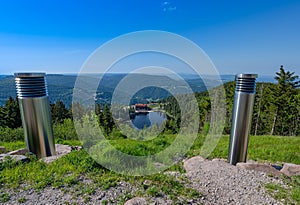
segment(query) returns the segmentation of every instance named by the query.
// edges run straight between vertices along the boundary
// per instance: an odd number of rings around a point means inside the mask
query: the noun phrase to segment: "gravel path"
[[[186,175],[192,184],[192,187],[200,191],[204,196],[201,201],[204,204],[243,204],[247,205],[258,204],[282,204],[271,197],[267,194],[264,188],[264,184],[270,183],[274,183],[283,185],[283,182],[279,178],[268,177],[266,173],[253,171],[254,170],[246,170],[233,166],[222,160],[204,161],[196,160],[192,166],[192,169],[188,170]]]
[[[264,184],[271,183],[284,184],[279,178],[268,177],[266,173],[241,169],[230,165],[222,160],[207,161],[195,158],[197,159],[190,161],[187,166],[185,162],[186,174],[181,174],[177,172],[170,172],[165,174],[171,174],[176,177],[179,175],[185,175],[191,183],[185,186],[191,187],[203,194],[202,198],[190,200],[182,204],[266,204],[283,204],[268,195],[264,189]],[[10,200],[3,204],[81,204],[123,204],[125,196],[135,197],[139,191],[138,188],[125,182],[121,182],[115,187],[105,190],[95,186],[91,181],[82,179],[84,186],[65,187],[60,189],[56,188],[48,187],[39,192],[32,189],[20,189],[17,191],[0,189],[0,192],[5,192],[10,194]],[[174,201],[169,200],[167,195],[162,195],[158,197],[146,197],[147,204],[174,204]],[[82,194],[82,189],[87,189],[93,187],[93,194]]]

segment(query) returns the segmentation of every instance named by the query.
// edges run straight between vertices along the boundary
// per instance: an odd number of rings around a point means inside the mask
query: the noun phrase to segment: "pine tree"
[[[295,119],[293,119],[293,115],[296,112],[295,97],[297,93],[297,89],[296,88],[300,85],[300,81],[297,81],[298,77],[294,72],[285,71],[282,65],[279,72],[276,72],[275,80],[277,80],[277,85],[273,91],[273,103],[275,107],[275,110],[273,118],[272,126],[270,134],[287,135],[293,135],[295,134],[293,130],[291,125],[294,123]]]
[[[63,102],[60,100],[55,103],[56,104],[51,104],[50,108],[51,108],[52,117],[52,121],[55,123],[63,123],[65,119],[70,118],[69,111],[65,106]]]
[[[5,126],[7,126],[11,128],[16,128],[21,126],[22,124],[20,112],[19,107],[18,100],[16,97],[15,99],[10,96],[8,100],[6,101],[5,105],[2,110],[4,116]]]
[[[6,125],[5,116],[5,112],[3,107],[1,105],[0,107],[0,126],[3,127]]]
[[[100,124],[103,128],[106,134],[109,135],[113,129],[114,125],[114,124],[111,112],[110,111],[109,107],[106,103],[103,108],[102,115],[103,113],[102,120],[101,122],[100,120]]]

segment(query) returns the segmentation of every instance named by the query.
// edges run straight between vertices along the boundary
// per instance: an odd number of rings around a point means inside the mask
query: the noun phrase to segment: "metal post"
[[[228,160],[230,164],[235,165],[239,162],[246,162],[247,155],[248,139],[250,128],[251,123],[253,106],[255,94],[256,86],[256,82],[257,74],[237,74],[236,77],[236,86],[234,100],[234,104],[232,116],[232,123],[229,149]]]
[[[50,110],[48,94],[47,90],[45,77],[45,73],[15,73],[15,77],[17,93],[18,97],[20,110],[27,148],[31,152],[37,155],[38,158],[55,155],[55,147],[53,133]]]

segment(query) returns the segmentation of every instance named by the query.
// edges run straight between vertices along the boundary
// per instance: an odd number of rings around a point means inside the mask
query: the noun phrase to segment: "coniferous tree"
[[[110,111],[109,107],[106,103],[103,107],[102,114],[102,121],[100,121],[100,124],[103,128],[106,134],[109,135],[113,129],[114,125],[114,124],[111,112]]]
[[[55,103],[56,104],[51,104],[50,108],[51,108],[52,117],[52,121],[55,123],[63,123],[65,119],[70,118],[69,111],[66,107],[64,103],[60,100]]]
[[[270,134],[285,135],[293,135],[295,134],[291,127],[291,123],[294,123],[293,115],[296,112],[295,97],[297,93],[297,89],[296,89],[299,85],[300,81],[297,81],[298,77],[294,72],[285,71],[282,65],[279,72],[276,72],[275,80],[277,80],[277,85],[273,91],[274,98],[272,102],[275,108],[273,119],[272,126]]]
[[[22,124],[20,112],[19,107],[18,100],[16,97],[15,99],[10,96],[8,100],[6,101],[5,106],[4,106],[2,111],[4,116],[5,126],[12,128],[17,128],[21,126]]]
[[[5,114],[4,109],[1,105],[0,108],[0,126],[3,127],[6,125]]]

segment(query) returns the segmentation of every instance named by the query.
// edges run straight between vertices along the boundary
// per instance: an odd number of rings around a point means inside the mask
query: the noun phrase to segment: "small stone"
[[[143,183],[144,187],[147,188],[151,185],[152,182],[149,180],[145,180]]]
[[[124,205],[146,205],[147,203],[145,199],[141,197],[137,197],[133,198],[125,202]]]
[[[295,176],[300,175],[300,165],[298,165],[290,163],[285,163],[283,167],[280,171],[282,173],[286,175],[292,177],[290,176]]]
[[[184,162],[184,168],[187,172],[192,171],[196,169],[198,167],[199,163],[203,162],[206,160],[202,157],[200,156],[197,156],[193,157],[185,161]]]
[[[176,176],[180,176],[182,174],[180,172],[176,171],[167,171],[163,173],[166,175],[168,175],[176,177]]]
[[[4,153],[5,155],[6,151],[6,148],[4,146],[0,146],[0,154]]]
[[[21,148],[23,149],[17,149],[19,150],[12,151],[6,154],[11,155],[24,155],[28,153],[28,150],[25,148]]]

